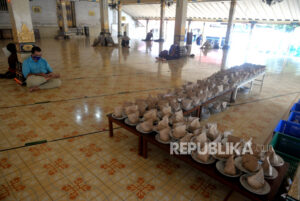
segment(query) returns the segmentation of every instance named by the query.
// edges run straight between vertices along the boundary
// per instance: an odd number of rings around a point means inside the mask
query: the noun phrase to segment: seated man
[[[22,69],[23,74],[26,80],[27,86],[29,88],[31,92],[34,91],[41,89],[49,89],[59,87],[61,86],[61,81],[59,78],[59,74],[54,74],[53,71],[45,59],[41,58],[42,54],[40,47],[34,46],[31,51],[32,55],[23,62]]]
[[[122,47],[126,47],[129,48],[129,44],[130,38],[128,37],[126,32],[124,32],[124,36],[122,38],[122,42],[121,43]]]
[[[9,67],[7,72],[3,74],[0,74],[0,78],[5,78],[10,79],[15,78],[16,74],[16,67],[18,62],[17,55],[16,45],[12,43],[9,43],[6,47],[6,48],[10,53],[9,57],[8,58],[8,63]]]

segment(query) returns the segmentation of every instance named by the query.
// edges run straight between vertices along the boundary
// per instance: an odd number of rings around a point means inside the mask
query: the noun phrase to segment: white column
[[[165,10],[165,0],[161,0],[161,5],[160,20],[160,30],[159,41],[164,41],[164,26]]]
[[[66,4],[65,0],[60,0],[61,9],[62,19],[63,26],[62,26],[64,34],[65,35],[68,31],[68,26],[67,15]]]
[[[149,20],[150,19],[146,19],[146,36],[148,32]]]
[[[230,37],[232,28],[233,20],[235,11],[236,3],[237,3],[236,0],[231,0],[231,4],[230,9],[228,22],[227,26],[227,30],[226,34],[225,43],[223,48],[229,48]]]
[[[108,0],[101,0],[99,1],[100,5],[100,12],[101,20],[100,18],[101,26],[101,31],[104,33],[109,33],[109,27],[108,10]]]
[[[174,39],[174,43],[179,45],[180,46],[184,46],[185,30],[186,22],[187,10],[187,6],[188,0],[181,0],[176,2],[176,13],[175,22]]]
[[[121,24],[122,26],[122,6],[121,2],[119,2],[118,7],[118,36],[119,38],[122,37],[122,29],[121,31],[122,27]]]
[[[7,4],[10,17],[11,25],[12,25],[13,41],[16,44],[18,61],[20,62],[17,66],[16,73],[16,77],[20,82],[20,84],[24,82],[26,80],[23,78],[22,71],[22,65],[21,65],[26,58],[31,55],[31,50],[34,44],[35,40],[34,32],[33,29],[30,9],[29,0],[9,0],[11,1],[7,1]]]

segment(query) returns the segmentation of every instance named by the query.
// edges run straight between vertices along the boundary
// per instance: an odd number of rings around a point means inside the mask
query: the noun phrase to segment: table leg
[[[249,89],[251,93],[253,86],[253,81],[251,81],[250,84],[250,89]]]
[[[109,136],[112,137],[113,137],[113,122],[109,119],[111,118],[108,118],[109,124]]]
[[[260,88],[260,93],[261,93],[264,82],[265,74],[263,74],[262,80]]]
[[[200,121],[201,121],[202,107],[203,106],[200,106],[197,111],[197,115]]]
[[[224,199],[223,201],[227,201],[230,197],[234,191],[231,189],[230,191]]]
[[[138,154],[141,156],[143,156],[143,138],[140,134],[138,141],[139,139],[138,146]]]
[[[143,157],[146,158],[148,157],[148,143],[146,139],[144,137],[143,140]]]
[[[235,88],[232,92],[231,94],[230,103],[234,103],[236,99],[238,88]]]

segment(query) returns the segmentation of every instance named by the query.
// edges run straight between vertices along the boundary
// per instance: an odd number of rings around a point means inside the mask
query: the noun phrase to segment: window
[[[0,11],[8,11],[8,9],[6,0],[0,0]]]

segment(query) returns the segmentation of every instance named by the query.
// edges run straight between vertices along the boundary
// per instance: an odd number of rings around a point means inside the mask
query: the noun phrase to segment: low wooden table
[[[300,178],[300,166],[298,166],[292,185],[288,193],[288,196],[293,199],[296,200],[300,200],[300,180],[299,182]]]
[[[262,196],[254,194],[250,192],[243,187],[242,187],[240,183],[239,178],[232,178],[226,177],[217,171],[216,164],[207,165],[201,164],[193,160],[190,155],[171,155],[185,162],[191,166],[197,169],[225,185],[229,187],[233,190],[238,192],[250,199],[256,201],[270,201],[274,200],[276,195],[285,176],[288,170],[289,164],[285,163],[282,167],[276,168],[278,171],[278,177],[274,180],[267,180],[270,185],[271,189],[270,193],[266,195]],[[170,145],[159,143],[155,138],[155,134],[142,134],[143,144],[143,156],[147,159],[147,149],[148,143],[155,145],[164,151],[170,154]]]
[[[124,120],[118,120],[113,118],[112,115],[113,114],[108,114],[107,116],[109,123],[109,136],[112,137],[113,137],[113,123],[117,124],[118,125],[132,133],[138,136],[138,153],[141,157],[142,155],[142,146],[143,148],[142,141],[142,137],[141,133],[137,131],[135,127],[131,126],[128,125],[124,123]]]
[[[287,171],[289,166],[287,163],[281,167],[277,168],[278,172],[278,177],[274,180],[267,180],[271,187],[271,191],[268,195],[262,196],[256,195],[248,191],[242,187],[239,181],[239,178],[231,178],[223,176],[222,174],[218,172],[215,166],[215,163],[210,165],[204,165],[199,163],[195,161],[188,155],[172,155],[175,157],[183,161],[225,185],[229,187],[233,190],[238,192],[252,200],[259,201],[270,201],[274,200],[277,193]],[[138,136],[138,153],[146,159],[148,155],[148,143],[150,143],[169,153],[170,153],[170,145],[163,144],[156,141],[154,132],[150,134],[143,134],[137,131],[135,127],[125,124],[123,120],[118,120],[113,118],[111,114],[107,115],[109,122],[109,130],[110,128],[109,136],[113,138],[113,123],[118,125],[125,129]]]

